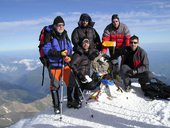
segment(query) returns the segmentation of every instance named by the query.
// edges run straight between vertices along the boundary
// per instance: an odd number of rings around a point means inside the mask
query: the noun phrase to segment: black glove
[[[137,74],[137,70],[131,70],[127,71],[128,76],[133,76]]]
[[[61,56],[59,51],[54,50],[50,49],[48,52],[48,55],[51,56]]]

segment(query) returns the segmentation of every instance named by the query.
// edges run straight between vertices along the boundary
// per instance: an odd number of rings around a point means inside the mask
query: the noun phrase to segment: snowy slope
[[[61,122],[59,119],[60,115],[54,115],[52,107],[47,108],[46,110],[42,112],[37,114],[34,118],[30,119],[24,119],[20,121],[16,124],[9,128],[53,128],[60,127],[67,128],[65,127],[86,128],[92,128],[90,127],[99,128],[114,128],[112,127],[121,128],[131,127],[140,128],[163,128],[170,127],[170,101],[164,100],[158,100],[150,101],[148,98],[144,97],[139,84],[133,83],[133,87],[132,91],[128,93],[124,92],[123,93],[116,91],[116,86],[110,86],[112,93],[113,99],[111,100],[108,99],[105,94],[100,95],[98,102],[93,100],[88,102],[88,106],[84,103],[82,108],[77,110],[78,109],[68,109],[66,106],[66,100],[64,101],[63,110],[63,118]],[[94,114],[94,118],[89,117],[91,115],[90,111]]]

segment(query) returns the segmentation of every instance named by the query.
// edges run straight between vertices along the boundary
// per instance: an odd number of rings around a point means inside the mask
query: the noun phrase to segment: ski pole
[[[44,80],[44,74],[45,66],[43,65],[42,77],[42,81],[41,85],[43,86]]]
[[[79,84],[77,79],[72,70],[71,70],[73,75],[75,79],[75,81],[79,89],[84,101],[85,101],[86,105],[88,105],[87,101],[85,97],[86,96],[84,96]],[[91,110],[88,108],[88,110],[92,118],[94,117]]]
[[[62,64],[61,78],[60,80],[61,80],[60,84],[61,88],[61,91],[60,98],[61,96],[60,101],[60,122],[62,119],[62,110],[63,96],[63,91],[64,79],[63,81],[64,73],[64,58]]]

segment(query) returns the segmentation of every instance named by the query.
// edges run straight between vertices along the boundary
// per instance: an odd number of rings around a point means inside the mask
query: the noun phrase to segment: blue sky
[[[168,0],[119,0],[84,0],[86,1],[78,0],[17,0],[0,0],[0,51],[18,50],[27,49],[37,49],[39,33],[43,26],[51,24],[56,16],[61,15],[64,19],[66,23],[65,27],[68,32],[69,37],[73,30],[77,25],[78,20],[81,13],[88,13],[92,18],[95,23],[94,27],[100,35],[101,38],[103,31],[107,24],[111,23],[111,16],[116,13],[120,16],[120,21],[126,24],[129,28],[132,35],[134,34],[138,35],[140,39],[140,43],[145,45],[149,44],[148,46],[157,48],[161,45],[161,49],[170,49],[170,48],[166,47],[170,44],[169,35],[170,37],[170,1]],[[153,43],[156,45],[149,45]]]

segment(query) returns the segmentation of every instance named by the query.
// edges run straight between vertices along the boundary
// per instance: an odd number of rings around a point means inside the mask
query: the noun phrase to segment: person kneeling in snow
[[[139,44],[139,40],[137,36],[133,35],[130,39],[130,46],[124,48],[119,51],[120,52],[119,55],[123,55],[121,69],[121,73],[125,86],[125,91],[130,91],[131,87],[131,82],[130,78],[139,78],[139,80],[138,80],[141,85],[142,89],[153,77],[153,75],[149,70],[149,61],[147,55],[147,54],[142,48],[138,46]]]
[[[96,89],[97,86],[96,85],[93,81],[91,77],[90,78],[90,73],[91,61],[95,59],[94,58],[98,56],[99,55],[99,51],[98,50],[93,48],[94,49],[90,49],[90,44],[89,39],[85,38],[83,40],[82,39],[81,48],[74,52],[70,65],[74,73],[74,74],[78,80],[81,88],[82,90],[86,89],[87,90],[92,90]],[[77,102],[81,101],[79,100],[79,96],[75,95],[77,96],[73,95],[75,96],[74,99],[78,101]],[[75,90],[77,90],[78,86],[76,84],[75,86]],[[68,105],[72,103],[68,101],[67,107],[68,106],[70,106]],[[71,98],[70,101],[72,100]]]

